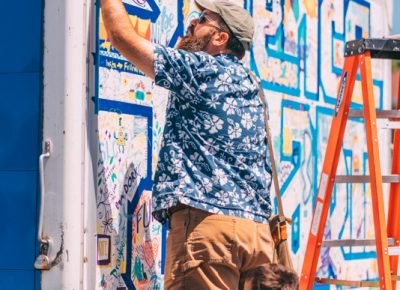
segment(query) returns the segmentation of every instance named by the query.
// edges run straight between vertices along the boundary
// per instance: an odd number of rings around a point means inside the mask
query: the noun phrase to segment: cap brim
[[[218,13],[218,11],[216,7],[213,2],[212,2],[208,0],[195,0],[195,4],[197,5],[200,10],[202,10],[206,9],[216,13]]]

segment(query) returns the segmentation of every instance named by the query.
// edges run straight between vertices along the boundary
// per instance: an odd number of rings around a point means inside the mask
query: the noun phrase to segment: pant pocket
[[[192,289],[193,287],[197,290],[234,290],[238,287],[240,276],[237,266],[232,261],[231,246],[223,243],[218,243],[214,241],[202,240],[188,243],[188,256],[184,263],[181,266],[181,270],[183,275],[186,288],[184,289]]]

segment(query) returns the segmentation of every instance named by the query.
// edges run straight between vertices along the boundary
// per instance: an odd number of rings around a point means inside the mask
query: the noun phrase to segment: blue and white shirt
[[[166,121],[153,190],[153,216],[163,224],[168,217],[168,209],[179,202],[208,212],[235,216],[260,222],[267,223],[271,213],[270,189],[272,172],[270,167],[262,105],[258,95],[258,87],[239,60],[234,56],[228,54],[210,55],[204,52],[193,53],[172,48],[156,45],[154,66],[156,84],[171,91],[166,112]]]

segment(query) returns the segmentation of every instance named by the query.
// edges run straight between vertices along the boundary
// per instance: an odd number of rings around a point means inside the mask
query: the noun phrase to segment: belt
[[[179,211],[189,208],[190,206],[183,204],[178,202],[176,205],[168,209],[168,213],[169,217],[173,216],[171,215]]]

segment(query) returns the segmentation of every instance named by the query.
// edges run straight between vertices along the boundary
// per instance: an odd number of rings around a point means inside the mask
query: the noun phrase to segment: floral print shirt
[[[267,223],[271,213],[270,189],[271,183],[271,171],[261,102],[258,95],[258,87],[246,69],[236,57],[228,54],[210,55],[204,52],[193,53],[156,44],[154,57],[155,83],[171,91],[168,102],[164,132],[153,188],[153,216],[163,224],[168,217],[168,209],[179,202],[208,212],[245,218],[258,222]]]

